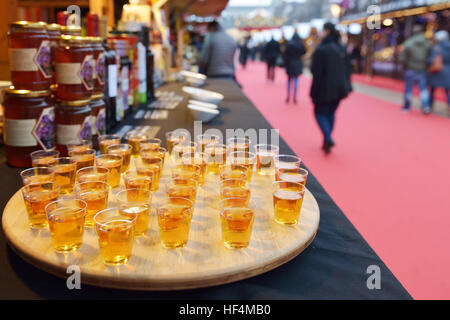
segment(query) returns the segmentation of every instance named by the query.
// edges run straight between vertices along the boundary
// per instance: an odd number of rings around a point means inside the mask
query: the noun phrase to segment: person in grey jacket
[[[430,107],[433,107],[435,90],[438,88],[441,88],[445,90],[447,98],[447,104],[450,111],[450,45],[449,34],[447,30],[442,30],[435,33],[435,37],[434,38],[436,43],[432,50],[429,60],[430,65],[437,55],[441,55],[443,61],[444,67],[440,72],[432,73],[428,73],[428,84],[430,87]]]
[[[406,41],[403,46],[403,50],[400,56],[400,61],[403,63],[405,71],[404,75],[405,83],[404,104],[403,111],[409,111],[413,94],[412,93],[414,85],[417,84],[420,90],[420,96],[422,107],[424,114],[429,114],[431,111],[429,103],[429,93],[427,89],[427,74],[428,60],[431,54],[432,44],[425,37],[422,25],[415,25],[413,28],[413,36]]]
[[[214,21],[208,26],[210,33],[206,36],[201,54],[201,63],[205,70],[208,77],[215,78],[234,78],[235,72],[234,57],[238,46],[236,41],[222,29],[218,22]]]

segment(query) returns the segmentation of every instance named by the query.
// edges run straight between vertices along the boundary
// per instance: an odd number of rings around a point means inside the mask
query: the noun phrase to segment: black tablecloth
[[[52,298],[50,299],[81,298],[134,299],[138,298],[149,299],[410,299],[411,297],[353,226],[315,178],[311,172],[306,185],[316,198],[320,208],[321,216],[319,229],[316,237],[310,246],[296,258],[274,270],[252,278],[230,284],[201,289],[169,292],[142,292],[108,289],[83,285],[81,290],[67,290],[66,280],[55,277],[40,270],[25,262],[8,247],[3,232],[0,238],[0,298],[21,299]],[[271,129],[268,123],[232,80],[209,80],[205,88],[217,91],[225,95],[225,99],[221,105],[221,115],[208,124],[203,125],[204,129],[215,128],[222,130],[225,137],[225,129],[248,128]],[[186,106],[187,98],[178,108],[170,112],[169,120],[136,120],[132,117],[127,118],[123,125],[156,125],[161,127],[158,137],[165,141],[164,132],[180,128],[193,129],[193,119]],[[21,186],[19,175],[20,169],[7,167],[3,148],[1,148],[0,182],[0,204],[3,209],[8,200]],[[374,265],[381,269],[381,289],[368,289],[367,284],[368,277],[367,268]],[[181,94],[181,84],[168,84],[159,90],[175,90]],[[294,154],[282,139],[280,145],[280,154]]]

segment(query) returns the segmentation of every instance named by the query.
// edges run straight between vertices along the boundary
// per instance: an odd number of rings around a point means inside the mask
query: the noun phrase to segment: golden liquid
[[[132,250],[134,237],[134,228],[129,220],[117,220],[115,217],[114,220],[102,222],[102,225],[97,225],[97,232],[101,256],[106,264],[117,265],[127,263],[132,254]]]
[[[180,164],[175,167],[172,171],[172,178],[175,179],[191,179],[195,181],[200,184],[200,174],[197,166],[193,165],[185,164]]]
[[[187,159],[183,159],[183,162],[186,164],[191,164],[196,165],[200,167],[200,174],[198,179],[198,183],[201,187],[204,184],[206,172],[207,170],[207,164],[205,160],[203,158],[195,157],[196,158]]]
[[[86,192],[78,194],[78,198],[85,201],[87,204],[86,210],[85,225],[87,227],[94,227],[95,225],[93,218],[97,213],[107,208],[108,198],[108,191],[100,190],[86,190]]]
[[[144,176],[142,175],[137,175],[139,176],[125,177],[124,176],[124,180],[126,189],[138,189],[151,190],[152,181],[151,177]]]
[[[109,154],[122,156],[122,166],[121,171],[122,173],[129,170],[131,157],[131,150],[127,149],[117,149],[113,150],[109,150],[108,153]]]
[[[231,207],[224,209],[221,215],[222,234],[222,238],[225,246],[231,249],[238,249],[247,247],[249,244],[251,236],[254,217],[254,213],[251,209],[242,207]]]
[[[247,178],[248,182],[250,182],[253,174],[254,160],[252,159],[241,157],[236,157],[238,158],[233,158],[231,159],[231,163],[235,165],[241,165],[246,167],[247,169],[248,167],[248,173]]]
[[[203,140],[198,142],[198,144],[200,147],[201,152],[205,152],[206,148],[207,145],[213,143],[215,143],[215,139],[210,139],[212,140]]]
[[[229,152],[238,152],[236,151],[245,152],[249,152],[250,148],[250,144],[248,143],[230,143],[228,147],[229,147]]]
[[[274,203],[274,213],[275,221],[282,224],[296,224],[298,221],[303,200],[303,196],[299,192],[288,190],[276,190],[273,195]]]
[[[104,182],[106,183],[108,179],[108,175],[106,173],[94,172],[90,172],[80,175],[78,173],[77,178],[77,182],[79,183],[90,182],[99,181]]]
[[[24,197],[24,200],[28,216],[30,226],[37,229],[44,228],[48,227],[48,222],[45,210],[45,207],[50,203],[57,200],[58,196],[57,192],[50,190],[42,189],[38,191],[34,191],[30,194]]]
[[[106,154],[108,153],[108,149],[107,151],[108,146],[115,144],[120,144],[120,139],[113,139],[111,140],[105,140],[99,141],[99,146],[101,154]]]
[[[146,140],[146,137],[131,137],[129,138],[128,139],[128,145],[129,143],[132,147],[132,155],[136,156],[139,155],[140,151],[140,144],[141,142]]]
[[[87,154],[85,155],[80,155],[72,156],[72,157],[77,163],[77,170],[87,167],[89,167],[94,166],[95,156],[94,154]]]
[[[176,157],[176,159],[181,159],[183,155],[183,154],[188,153],[194,153],[195,151],[195,147],[193,146],[175,146],[173,150],[173,153]]]
[[[195,203],[196,195],[196,189],[194,186],[184,185],[180,185],[176,184],[167,187],[167,192],[166,190],[167,197],[175,197],[184,198],[189,200],[193,203]]]
[[[50,182],[54,181],[54,176],[52,175],[40,174],[38,175],[30,176],[23,179],[23,184],[26,185],[33,183],[39,183]]]
[[[161,152],[158,150],[153,151],[149,150],[146,149],[145,151],[141,152],[141,158],[144,163],[155,163],[159,162],[155,159],[161,159],[162,166],[164,167],[165,154],[162,152]]]
[[[103,159],[101,158],[96,160],[97,166],[105,167],[109,170],[108,179],[107,181],[111,188],[115,188],[119,186],[120,185],[121,169],[121,161],[117,159]]]
[[[158,223],[159,227],[161,244],[167,248],[176,248],[185,247],[188,241],[191,217],[190,213],[190,209],[183,205],[172,203],[165,208],[161,208],[158,212]]]
[[[47,156],[49,157],[45,157],[34,159],[32,159],[32,166],[35,167],[48,167],[48,163],[57,158],[54,156]]]
[[[280,173],[291,174],[296,174],[298,171],[299,165],[298,165],[295,163],[294,163],[281,162],[277,164],[277,166],[275,175],[276,181],[280,181]]]
[[[150,205],[141,205],[135,204],[137,205],[131,205],[127,207],[120,208],[120,213],[126,216],[130,216],[133,219],[136,214],[137,218],[135,228],[135,237],[139,237],[145,235],[147,232],[150,219]]]
[[[229,186],[231,187],[226,187],[222,189],[221,194],[221,200],[229,198],[241,198],[246,200],[244,204],[247,206],[249,202],[251,193],[250,189],[237,186]]]
[[[221,183],[222,188],[229,187],[244,187],[248,185],[248,184],[247,180],[243,179],[232,179],[228,180],[223,180]]]
[[[306,185],[306,180],[304,176],[300,174],[296,173],[283,172],[278,174],[278,181],[294,182],[297,183],[301,184]]]
[[[234,179],[240,179],[248,181],[248,177],[247,173],[240,169],[238,168],[228,167],[224,169],[222,169],[221,176],[221,180]]]
[[[219,170],[220,165],[222,165],[226,163],[226,152],[227,151],[222,148],[209,148],[208,147],[207,152],[211,160],[209,161],[212,161],[208,163],[207,170],[208,173],[214,175],[219,175],[220,173],[220,168]]]
[[[168,139],[167,144],[168,142],[168,151],[171,155],[174,148],[175,145],[183,141],[184,141],[184,137],[179,136],[175,136]]]
[[[139,176],[140,175],[147,176],[152,178],[151,189],[152,193],[158,190],[159,189],[159,185],[162,168],[161,167],[161,162],[157,159],[153,159],[151,163],[150,160],[146,162],[145,163],[143,159],[143,164],[145,164],[141,167],[137,167],[136,170]]]
[[[54,247],[56,251],[63,252],[67,252],[76,250],[81,247],[83,238],[83,227],[85,219],[83,214],[81,214],[79,209],[65,208],[58,208],[50,215],[48,221]],[[57,214],[54,213],[57,211]]]
[[[261,152],[256,154],[256,161],[257,159],[256,165],[256,169],[259,174],[266,175],[270,175],[273,173],[274,163],[274,154],[270,152]]]
[[[72,193],[75,181],[76,171],[77,169],[76,164],[59,164],[52,166],[55,177],[55,183],[60,184],[60,194],[67,194]]]
[[[154,151],[152,152],[158,151],[158,150],[160,147],[160,143],[153,142],[153,143],[148,142],[146,143],[142,143],[139,145],[143,148],[140,149],[145,150],[143,149],[150,151]]]
[[[90,145],[81,145],[79,146],[71,146],[69,151],[70,152],[84,152],[92,148],[91,147]]]
[[[149,200],[149,196],[148,189],[128,189],[126,190],[127,196],[127,201],[147,201]]]

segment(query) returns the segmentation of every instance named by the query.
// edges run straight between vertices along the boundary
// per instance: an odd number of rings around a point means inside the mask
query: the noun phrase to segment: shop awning
[[[229,0],[168,0],[173,9],[186,13],[199,16],[208,16],[215,15],[219,16],[226,6]]]

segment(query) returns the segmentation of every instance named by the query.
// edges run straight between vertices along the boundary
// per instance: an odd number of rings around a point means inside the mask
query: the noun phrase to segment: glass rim
[[[280,155],[278,155],[274,156],[275,161],[282,162],[292,162],[290,161],[281,161],[280,158],[285,158],[294,160],[295,159],[297,160],[294,162],[298,162],[301,163],[302,161],[303,160],[299,157],[294,155],[290,155],[282,154]]]
[[[303,168],[299,167],[295,168],[297,169],[289,169],[290,171],[293,170],[297,170],[297,172],[296,173],[300,171],[304,173],[304,174],[302,175],[307,176],[309,175],[309,171]],[[277,166],[276,171],[277,172],[283,173],[282,170],[287,170],[284,168],[278,168]]]
[[[188,164],[182,163],[178,163],[172,168],[172,172],[175,168],[176,169],[180,166],[193,166],[197,167],[197,171],[201,172],[199,171],[201,171],[201,166],[196,164]]]
[[[54,175],[54,171],[51,168],[47,167],[33,167],[25,169],[20,172],[20,175],[22,178],[26,176],[24,175],[27,174],[29,172],[33,172],[33,173],[40,170],[49,171],[50,174]]]
[[[158,164],[159,163],[154,163],[148,164],[144,163],[144,162],[141,157],[135,157],[133,160],[134,163],[136,167],[136,171],[138,167],[138,165],[140,165],[139,167],[146,167],[150,165]],[[162,164],[163,160],[161,157],[155,157],[151,159],[157,159],[160,164]]]
[[[119,159],[123,161],[123,157],[121,155],[117,154],[102,154],[97,156],[96,155],[95,160],[99,159],[112,158],[116,157],[116,159],[113,160],[119,160],[117,157],[119,157],[121,158]],[[102,167],[101,165],[100,167]]]
[[[78,177],[78,173],[86,171],[89,172],[88,170],[96,169],[92,171],[97,172],[98,172],[98,168],[99,169],[104,170],[106,170],[106,172],[99,172],[100,173],[104,173],[109,174],[109,169],[105,167],[101,166],[90,166],[86,167],[78,169],[76,173]]]
[[[32,159],[36,156],[41,157],[39,156],[45,157],[43,156],[53,155],[57,154],[56,158],[58,158],[60,153],[58,150],[37,150],[30,153],[30,156]]]
[[[244,156],[243,158],[254,159],[256,158],[256,154],[252,152],[248,151],[233,151],[228,154],[227,159],[234,158],[241,158],[243,157],[233,157],[233,155],[241,154],[242,153],[247,154],[251,157],[246,157]]]
[[[72,202],[82,203],[83,205],[83,207],[77,208],[77,212],[81,210],[83,212],[83,216],[87,215],[86,214],[87,208],[87,202],[81,199],[76,198],[74,199],[59,199],[51,202],[46,205],[44,211],[45,211],[47,216],[51,214],[54,210],[61,208],[67,207],[68,206],[57,207],[53,210],[49,212],[50,209],[49,209],[51,205],[54,205],[58,203],[67,202],[74,201]]]
[[[118,204],[127,203],[151,203],[153,194],[154,193],[150,190],[139,188],[127,188],[120,191],[115,194],[115,199],[120,203]],[[126,200],[121,198],[122,195],[127,195],[128,193],[128,191],[133,191],[131,190],[136,190],[140,192],[144,192],[148,194],[148,198],[145,200],[128,200],[128,197]]]
[[[254,146],[255,151],[256,153],[258,149],[264,146],[267,147],[271,147],[271,150],[273,146],[274,151],[279,151],[280,149],[280,147],[276,145],[268,144],[258,144]]]
[[[199,140],[200,140],[200,137],[210,137],[208,138],[216,137],[212,139],[215,140],[220,140],[220,137],[218,135],[214,134],[208,134],[202,133],[204,134],[200,134],[195,137]]]
[[[117,139],[121,140],[121,137],[119,135],[113,134],[104,134],[106,135],[102,135],[98,136],[99,141],[104,140],[117,140]]]
[[[234,140],[233,143],[234,145],[234,141],[239,140],[246,140],[250,145],[251,141],[250,138],[237,136],[233,136],[235,137],[231,137],[226,140],[228,144],[229,143],[233,140]]]
[[[288,184],[293,185],[300,186],[302,190],[298,191],[301,192],[306,190],[306,186],[304,184],[292,181],[289,181],[279,180],[277,181],[272,182],[272,187],[275,189],[277,185],[282,184]]]
[[[93,218],[94,222],[97,226],[104,227],[105,227],[107,223],[99,221],[101,215],[103,215],[107,214],[111,212],[115,212],[117,214],[112,217],[118,217],[116,218],[122,217],[122,219],[118,219],[116,220],[121,222],[117,227],[127,226],[128,228],[127,229],[132,227],[135,225],[138,215],[135,213],[133,213],[134,216],[131,220],[129,215],[125,215],[120,213],[120,209],[117,207],[112,207],[114,208],[109,208],[102,210],[95,214]],[[116,221],[114,220],[110,220],[107,222]]]
[[[108,152],[111,148],[111,150],[117,150],[115,149],[124,150],[132,150],[132,146],[129,144],[120,143],[118,144],[112,144],[107,146],[106,149]]]
[[[77,182],[75,183],[73,188],[75,193],[79,193],[77,192],[80,191],[80,193],[86,193],[92,191],[99,191],[97,190],[91,190],[93,189],[87,190],[79,190],[80,185],[85,185],[93,183],[97,185],[100,184],[104,186],[106,186],[106,190],[102,190],[104,191],[108,190],[109,192],[110,186],[107,182],[96,180],[98,181],[90,181],[80,182],[82,183]]]
[[[74,155],[74,153],[79,153],[74,156],[80,155],[91,154],[95,155],[96,154],[96,150],[92,148],[86,148],[88,149],[80,150],[70,150],[68,153],[70,157],[73,157]]]
[[[77,162],[76,160],[71,157],[57,157],[59,158],[54,158],[48,161],[48,166],[50,167],[54,165],[71,164],[76,164]],[[68,163],[60,163],[61,160],[66,161],[70,162]]]
[[[27,189],[28,189],[33,186],[39,186],[47,184],[51,184],[56,188],[56,192],[60,193],[59,192],[61,186],[57,183],[54,181],[48,181],[44,182],[38,182],[32,183],[25,185],[21,188],[22,192],[27,192],[25,193],[33,192],[32,190],[28,191]],[[54,191],[55,191],[54,188],[51,189]]]
[[[237,178],[229,178],[227,179],[226,179],[219,181],[220,186],[221,185],[227,181],[236,180],[236,181],[240,181],[244,182],[245,185],[248,185],[248,181],[247,179]]]
[[[174,181],[178,180],[189,181],[194,182],[194,183],[197,188],[198,184],[198,181],[195,180],[191,178],[174,178],[170,177],[172,178],[167,179],[164,181],[166,186],[166,187],[172,183]],[[188,186],[190,186],[189,184]]]
[[[235,206],[229,206],[225,207],[221,204],[225,203],[228,200],[235,200],[246,201],[246,198],[238,197],[229,197],[219,201],[219,207],[221,211],[221,215],[224,210],[225,209],[230,207],[241,208],[239,207],[247,208],[251,209],[253,211],[255,210],[256,206],[253,200],[249,200],[247,204],[248,205],[242,206],[239,205]]]
[[[247,173],[249,172],[249,168],[247,166],[240,164],[224,163],[226,164],[223,164],[219,165],[219,172],[223,172],[222,171],[223,168],[231,166],[236,167],[236,166],[239,167],[244,168]]]
[[[187,202],[191,205],[188,208],[191,213],[193,212],[194,207],[194,203],[190,200],[186,198],[182,197],[166,197],[165,199],[161,200],[157,203],[155,205],[157,214],[160,215],[159,210],[164,207],[164,205],[172,204],[173,202],[169,201],[172,199],[182,200]]]

